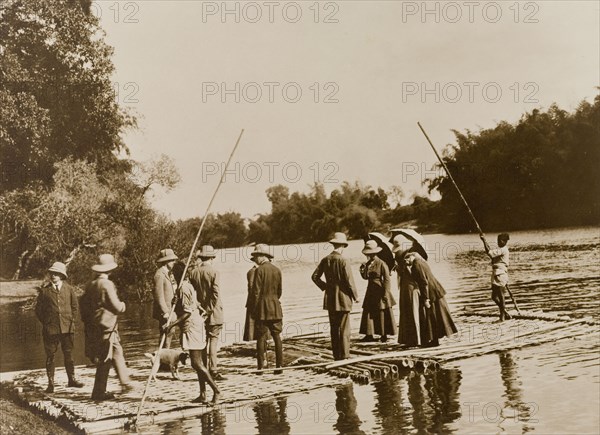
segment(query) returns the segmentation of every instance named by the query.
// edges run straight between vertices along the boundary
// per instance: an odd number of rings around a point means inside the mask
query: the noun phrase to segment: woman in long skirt
[[[361,265],[361,275],[364,279],[368,280],[368,284],[363,304],[363,312],[359,332],[366,336],[361,340],[365,342],[375,341],[374,335],[380,335],[380,342],[387,342],[387,335],[396,335],[397,331],[396,324],[392,308],[396,303],[391,293],[391,288],[390,273],[387,264],[375,255],[383,249],[378,246],[375,240],[367,241],[363,250],[363,254],[367,256],[368,260],[366,264]]]
[[[211,375],[203,363],[202,354],[206,346],[204,324],[204,320],[200,312],[200,306],[197,300],[194,288],[187,279],[182,283],[175,310],[178,317],[175,322],[165,325],[164,332],[166,333],[176,325],[181,325],[181,339],[182,349],[189,353],[192,368],[196,371],[199,383],[200,391],[200,395],[191,403],[206,403],[206,381],[213,391],[213,395],[212,404],[217,403],[220,396],[220,392]],[[177,282],[180,282],[185,268],[185,264],[179,261],[173,266],[172,273]]]
[[[439,345],[439,339],[456,333],[457,329],[452,319],[449,307],[445,299],[446,292],[441,284],[434,276],[427,262],[419,253],[411,252],[405,256],[405,264],[411,270],[411,275],[418,284],[420,292],[422,304],[421,333],[422,345],[427,347]]]
[[[403,249],[400,240],[394,238],[394,246],[393,251],[395,255],[396,265],[396,271],[398,276],[399,298],[399,322],[398,343],[408,347],[415,347],[421,345],[420,327],[420,295],[419,286],[412,276],[409,269],[406,265],[404,259],[409,252],[414,252],[410,249]]]

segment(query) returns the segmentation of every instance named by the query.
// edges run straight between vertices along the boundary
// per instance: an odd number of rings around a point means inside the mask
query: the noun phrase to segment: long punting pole
[[[449,178],[453,184],[466,207],[478,230],[479,234],[483,236],[483,232],[479,224],[457,184],[453,178],[450,172],[445,163],[441,157],[438,153],[435,147],[422,126],[421,126],[420,122],[416,122],[427,140],[442,166],[443,166]]]
[[[483,232],[478,222],[468,204],[457,184],[451,174],[448,168],[436,149],[429,137],[420,123],[421,122],[417,122],[418,125],[431,147],[439,161],[444,168],[449,178],[453,184],[467,209],[470,215],[476,226],[480,236],[484,236]],[[508,285],[506,285],[507,290],[516,309],[519,314],[521,314],[520,310],[514,297]]]
[[[242,129],[223,171],[219,182],[205,211],[201,224],[194,241],[187,259],[183,273],[175,294],[178,295],[188,269],[207,218],[214,200],[224,180],[227,169],[237,149],[245,129]],[[151,371],[146,383],[143,395],[140,402],[134,424],[139,420],[151,380],[158,370],[160,363],[159,353],[164,344],[166,338],[166,334],[161,334],[161,338]],[[169,313],[168,322],[169,324],[176,304],[171,304],[171,308]]]

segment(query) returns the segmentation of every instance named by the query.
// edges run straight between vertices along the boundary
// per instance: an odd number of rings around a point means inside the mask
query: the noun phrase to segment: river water
[[[458,361],[436,372],[403,374],[398,378],[362,385],[354,384],[302,393],[232,409],[220,409],[204,416],[154,427],[152,432],[175,433],[376,433],[418,432],[465,433],[600,433],[600,340],[597,332],[588,336]],[[600,228],[572,228],[568,229],[511,233],[511,288],[522,310],[535,310],[576,317],[598,317],[600,301]],[[457,314],[465,307],[494,313],[489,290],[490,267],[477,235],[427,235],[429,262],[433,271],[446,288],[451,309]],[[327,324],[326,311],[322,311],[322,292],[311,283],[310,276],[318,261],[331,251],[328,243],[275,246],[276,263],[283,271],[284,336],[324,331]],[[0,371],[7,371],[45,367],[40,327],[31,310],[24,309],[24,303],[1,305],[1,336]],[[221,250],[215,261],[220,272],[226,323],[221,345],[241,342],[246,294],[245,273],[251,266],[248,249]],[[154,347],[157,340],[156,322],[151,319],[151,305],[131,303],[120,327],[127,359],[137,359]],[[362,241],[353,241],[344,253],[352,262],[361,300],[367,286],[358,273],[358,266],[365,258],[361,255]],[[78,334],[75,353],[76,363],[84,364],[82,334]],[[352,320],[357,321],[360,315],[360,304],[356,304]]]

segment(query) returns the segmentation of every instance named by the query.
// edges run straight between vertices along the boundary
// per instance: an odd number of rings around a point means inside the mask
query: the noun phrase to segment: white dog
[[[161,349],[159,354],[160,362],[159,370],[170,371],[174,379],[179,379],[178,367],[180,362],[184,366],[188,357],[189,359],[189,353],[180,350],[168,349]],[[145,353],[144,355],[149,358],[153,365],[155,361],[155,353]],[[154,375],[154,380],[156,380],[156,375]]]

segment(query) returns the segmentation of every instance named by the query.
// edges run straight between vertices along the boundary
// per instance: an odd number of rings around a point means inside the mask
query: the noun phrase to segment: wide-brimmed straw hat
[[[178,258],[172,249],[164,249],[160,251],[158,259],[155,261],[158,263],[166,262],[179,259]]]
[[[111,271],[117,268],[118,266],[114,259],[113,255],[109,254],[101,254],[99,257],[99,263],[92,266],[93,271],[102,273]]]
[[[402,249],[401,241],[399,245],[398,242],[394,243],[398,235],[402,235],[403,236],[412,242],[416,243],[419,254],[427,261],[428,256],[426,250],[426,244],[423,236],[414,230],[410,229],[391,229],[392,235],[391,240],[394,244],[394,253]]]
[[[251,254],[252,257],[261,256],[266,256],[270,258],[274,258],[274,257],[269,251],[269,246],[265,244],[259,244],[257,245],[256,245],[254,250]]]
[[[329,241],[329,243],[336,245],[342,245],[347,247],[348,245],[348,241],[345,233],[339,232],[334,233],[334,238]]]
[[[380,253],[382,249],[379,245],[378,247],[377,241],[373,240],[369,240],[365,242],[365,245],[362,251],[362,253],[366,255],[371,254],[375,254]]]
[[[215,249],[210,245],[203,245],[200,250],[199,249],[196,253],[196,257],[207,258],[213,258],[217,256]]]
[[[48,269],[48,273],[49,272],[61,274],[64,278],[68,278],[66,271],[66,266],[64,263],[60,262],[56,262],[52,264],[52,266]]]

